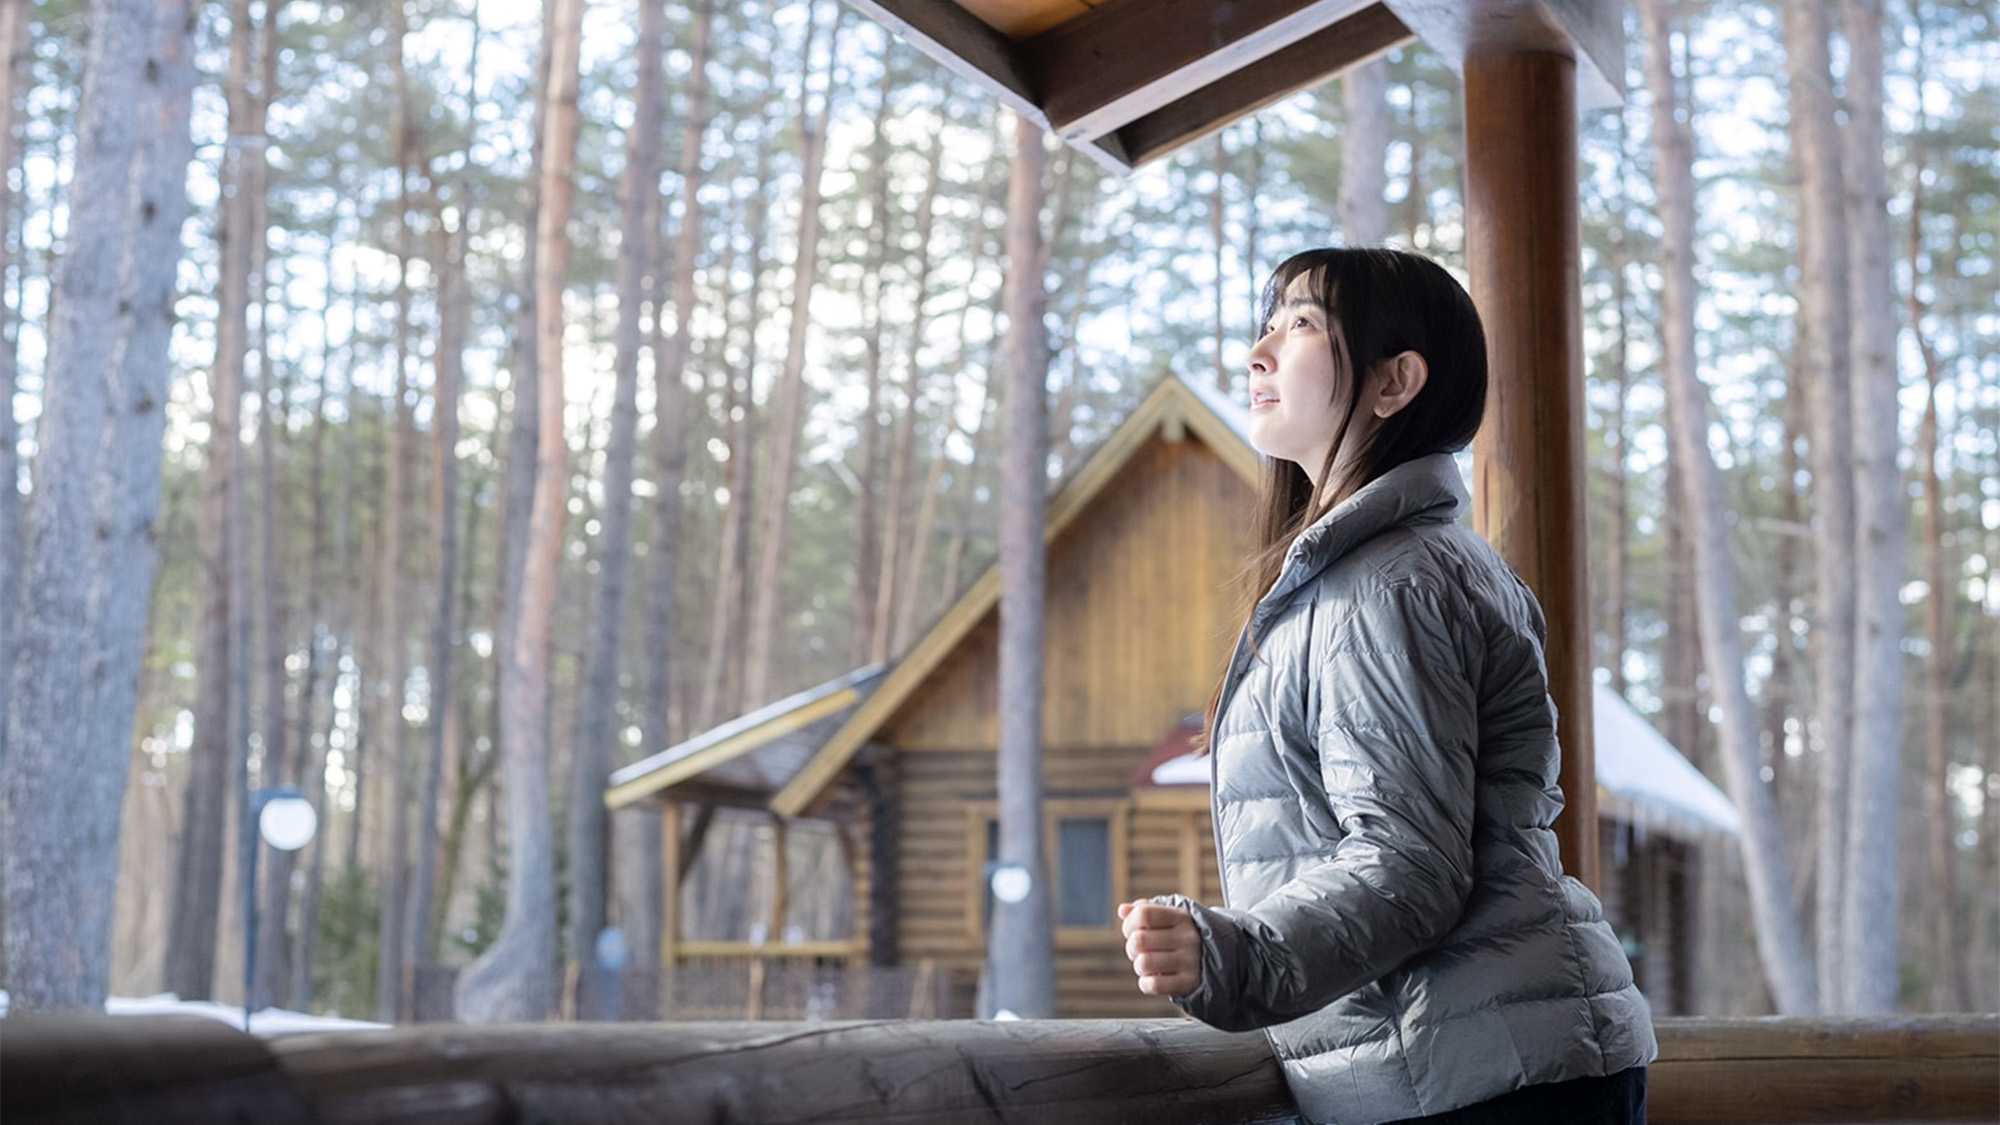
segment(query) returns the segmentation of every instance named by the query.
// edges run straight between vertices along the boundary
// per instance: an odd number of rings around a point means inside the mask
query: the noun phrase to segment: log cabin
[[[895,663],[861,668],[699,735],[614,774],[606,798],[613,810],[647,803],[663,807],[670,918],[660,964],[751,986],[701,1004],[685,985],[661,1008],[664,1019],[685,1015],[802,1017],[807,978],[842,993],[863,991],[831,970],[867,966],[917,972],[933,982],[929,1015],[972,1015],[986,946],[989,871],[996,852],[998,569],[981,576]],[[1173,890],[1220,902],[1204,762],[1188,750],[1241,618],[1233,578],[1246,551],[1259,459],[1247,440],[1248,412],[1209,388],[1169,375],[1051,495],[1047,535],[1044,719],[1044,822],[1056,921],[1058,1015],[1070,1018],[1159,1017],[1174,1009],[1135,990],[1113,912],[1117,902]],[[1617,696],[1602,688],[1595,698],[1604,794],[1600,835],[1617,861],[1612,907],[1658,1010],[1687,1011],[1690,849],[1704,837],[1734,834],[1737,814],[1727,799]],[[738,876],[705,879],[758,902],[764,915],[736,934],[692,933],[684,875],[700,875],[704,865],[733,864]],[[705,854],[717,808],[768,818],[758,887],[743,882],[741,857]],[[803,832],[838,840],[844,889],[793,871],[786,839]],[[853,905],[803,926],[789,911],[805,884]]]

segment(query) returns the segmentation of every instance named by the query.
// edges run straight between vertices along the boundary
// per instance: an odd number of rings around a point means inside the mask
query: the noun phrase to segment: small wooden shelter
[[[1187,753],[1195,724],[1232,645],[1241,614],[1228,589],[1249,543],[1249,512],[1259,470],[1244,409],[1206,388],[1169,375],[1053,495],[1050,503],[1044,711],[1046,851],[1055,885],[1058,1015],[1079,1018],[1159,1016],[1172,1009],[1134,989],[1113,912],[1116,902],[1174,890],[1219,902],[1205,763]],[[966,1015],[985,954],[989,864],[995,855],[999,577],[989,571],[893,665],[867,667],[744,716],[613,775],[609,805],[664,801],[667,824],[678,827],[688,806],[702,825],[718,804],[767,812],[779,839],[800,818],[832,824],[846,845],[852,933],[785,933],[790,877],[778,866],[778,886],[758,893],[773,909],[752,940],[692,942],[670,927],[664,964],[815,959],[847,966],[928,966],[957,985],[951,1010]],[[1729,801],[1608,691],[1599,719],[1637,725],[1608,737],[1604,836],[1622,860],[1617,888],[1636,913],[1624,922],[1637,954],[1648,950],[1662,991],[1685,983],[1685,894],[1647,880],[1677,878],[1689,836],[1735,830]],[[669,877],[688,870],[701,835],[672,827],[665,842]]]

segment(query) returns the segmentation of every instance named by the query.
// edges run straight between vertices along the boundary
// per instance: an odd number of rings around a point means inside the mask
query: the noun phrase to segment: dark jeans
[[[1593,1077],[1526,1087],[1501,1096],[1437,1115],[1406,1119],[1389,1125],[1644,1125],[1646,1120],[1647,1070],[1641,1065],[1606,1077]]]

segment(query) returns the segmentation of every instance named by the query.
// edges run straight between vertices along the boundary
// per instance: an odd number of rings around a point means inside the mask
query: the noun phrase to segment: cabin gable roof
[[[1246,439],[1247,412],[1220,394],[1169,374],[1050,500],[1045,542],[1055,543],[1157,435],[1175,441],[1194,436],[1248,485],[1256,481],[1261,461]],[[853,755],[891,720],[963,645],[998,604],[1000,583],[998,566],[990,567],[887,673],[879,689],[857,706],[814,757],[771,799],[770,808],[781,816],[801,816],[824,796]]]

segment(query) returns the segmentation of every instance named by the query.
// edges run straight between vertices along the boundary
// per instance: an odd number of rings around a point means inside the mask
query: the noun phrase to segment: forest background
[[[410,1013],[410,965],[553,966],[613,920],[644,950],[657,941],[656,828],[620,814],[613,886],[598,849],[605,773],[770,700],[900,651],[996,553],[1007,225],[1031,220],[1042,241],[1051,480],[1062,476],[1168,371],[1241,393],[1260,277],[1297,248],[1383,241],[1462,266],[1466,254],[1457,79],[1416,44],[1122,178],[1051,144],[1038,212],[1009,216],[1012,116],[831,0],[433,0],[164,3],[0,0],[0,45],[8,61],[0,416],[0,792],[6,793],[6,984],[20,1003],[100,1001],[105,989],[242,999],[239,808],[246,790],[294,783],[323,811],[315,843],[267,865],[256,1002],[393,1019]],[[1717,1014],[1793,1009],[1753,950],[1775,908],[1802,931],[1826,1011],[1882,1005],[1840,981],[1844,841],[1889,855],[1889,1004],[1914,1009],[2000,1009],[2000,116],[2000,11],[1984,0],[1846,4],[1882,20],[1875,54],[1836,4],[1649,1],[1628,12],[1628,98],[1581,122],[1592,603],[1598,673],[1721,781],[1730,681],[1755,705],[1749,742],[1777,823],[1784,901],[1754,908],[1744,878],[1774,856],[1710,845],[1698,1009]],[[1893,278],[1893,456],[1879,473],[1842,456],[1869,420],[1836,390],[1871,374],[1846,348],[1839,204],[1867,165],[1869,111],[1878,109],[1886,226],[1862,237]],[[1895,509],[1894,643],[1884,668],[1831,643],[1855,611],[1852,487],[1876,483]],[[133,400],[147,430],[64,429],[65,372],[156,350],[161,403]],[[138,232],[85,222],[111,135],[141,191],[185,162],[188,222],[166,201]],[[91,59],[169,58],[186,42],[182,70],[129,67],[125,132],[91,123]],[[1722,569],[1732,583],[1740,662],[1703,662],[1696,593]],[[1897,687],[1891,743],[1830,737],[1851,699],[1886,681]],[[1678,354],[1699,374],[1705,441],[1676,447],[1669,393]],[[128,484],[95,549],[57,533],[97,517],[70,464]],[[1679,479],[1713,472],[1727,550],[1704,554]],[[1850,818],[1849,760],[1889,762],[1892,815]],[[155,324],[63,319],[117,286],[172,309]],[[104,924],[59,965],[40,951],[80,913]],[[546,630],[546,666],[508,670],[520,629]],[[77,561],[94,550],[135,569],[90,588]],[[49,655],[65,627],[95,677],[72,677]],[[172,151],[175,80],[191,149]],[[161,117],[138,83],[165,73]],[[89,902],[58,918],[62,884]],[[722,845],[754,856],[754,828]]]

